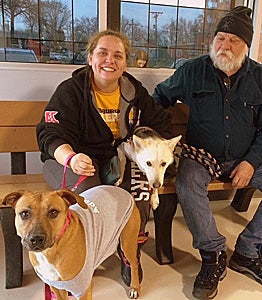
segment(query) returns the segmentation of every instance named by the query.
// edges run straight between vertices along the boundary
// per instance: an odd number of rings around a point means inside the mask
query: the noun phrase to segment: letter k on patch
[[[58,112],[59,111],[45,111],[45,122],[48,123],[54,123],[58,124],[59,122],[60,121],[55,118],[57,117],[55,117]]]

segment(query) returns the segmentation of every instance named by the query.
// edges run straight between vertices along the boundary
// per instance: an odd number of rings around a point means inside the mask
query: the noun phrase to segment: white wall
[[[0,62],[0,100],[48,100],[54,91],[57,85],[64,80],[70,77],[73,71],[81,66],[64,65],[32,64]],[[175,71],[171,69],[129,68],[128,71],[141,81],[152,95],[155,85],[170,76]],[[27,169],[28,173],[40,173],[42,169],[42,164],[39,158],[39,153],[27,153]],[[10,154],[0,154],[0,174],[10,174]]]

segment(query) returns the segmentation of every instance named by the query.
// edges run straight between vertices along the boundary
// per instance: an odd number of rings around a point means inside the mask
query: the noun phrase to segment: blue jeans
[[[180,159],[176,181],[176,188],[178,199],[180,203],[186,223],[193,237],[193,248],[200,249],[207,251],[213,251],[218,252],[222,250],[226,250],[226,238],[218,232],[216,224],[210,207],[207,188],[212,178],[211,176],[204,166],[197,162],[191,159]],[[235,248],[238,253],[251,258],[256,258],[259,256],[258,251],[258,246],[262,244],[262,201],[260,204],[253,218],[240,235],[237,240]],[[251,185],[262,191],[262,165],[256,169],[253,177],[251,181]],[[224,177],[227,177],[237,163],[236,161],[225,162],[221,167]]]

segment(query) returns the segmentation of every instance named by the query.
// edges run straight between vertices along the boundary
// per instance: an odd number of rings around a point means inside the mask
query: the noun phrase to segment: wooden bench
[[[38,146],[36,140],[35,126],[39,121],[43,111],[47,103],[46,101],[0,101],[0,153],[10,153],[11,159],[11,175],[0,175],[0,198],[11,192],[20,189],[36,191],[42,191],[51,189],[46,183],[42,174],[26,174],[26,153],[31,152],[38,152]],[[173,259],[171,237],[171,230],[173,217],[175,213],[177,204],[174,186],[174,184],[164,184],[160,191],[160,207],[154,212],[156,253],[157,257],[160,264],[172,263]],[[0,208],[0,217],[4,239],[5,247],[6,275],[6,288],[13,288],[22,286],[23,272],[22,248],[19,237],[16,234],[14,223],[14,213],[12,208]],[[237,191],[232,204],[239,211],[245,211],[248,207],[251,198],[255,190],[254,187]],[[185,106],[179,105],[173,111],[176,124],[177,134],[182,134],[185,132],[187,117]],[[208,188],[210,190],[220,190],[233,189],[229,182],[222,182],[217,180],[211,183]]]
[[[172,247],[172,221],[176,211],[177,200],[174,181],[165,183],[163,187],[159,191],[160,205],[156,211],[154,211],[155,231],[155,237],[156,255],[160,264],[169,264],[174,262]],[[188,111],[188,106],[182,103],[179,103],[169,109],[173,116],[173,121],[175,125],[175,135],[184,135],[186,130],[189,110]],[[231,205],[236,211],[241,212],[247,211],[251,200],[256,188],[249,186],[246,188],[236,190]],[[209,192],[216,191],[234,190],[230,181],[213,180],[209,185],[208,190]]]

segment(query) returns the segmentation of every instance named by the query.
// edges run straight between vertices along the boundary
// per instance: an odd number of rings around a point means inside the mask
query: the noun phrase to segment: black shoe
[[[262,256],[258,258],[249,258],[242,255],[241,255],[235,251],[234,252],[229,262],[229,267],[234,270],[240,273],[249,274],[257,281],[261,284],[262,284]]]
[[[130,264],[124,255],[124,254],[120,246],[120,244],[119,242],[117,249],[118,254],[121,260],[121,275],[122,279],[126,286],[130,287],[131,281],[131,271]],[[139,281],[141,284],[143,277],[143,273],[140,262],[140,251],[138,251],[138,265]]]
[[[226,275],[226,261],[227,257],[225,252],[222,250],[218,256],[216,252],[208,252],[200,249],[200,253],[202,258],[202,264],[201,269],[196,278],[194,284],[193,292],[192,293],[195,298],[203,300],[209,299],[213,299],[217,294],[217,290],[218,282],[223,279]]]

